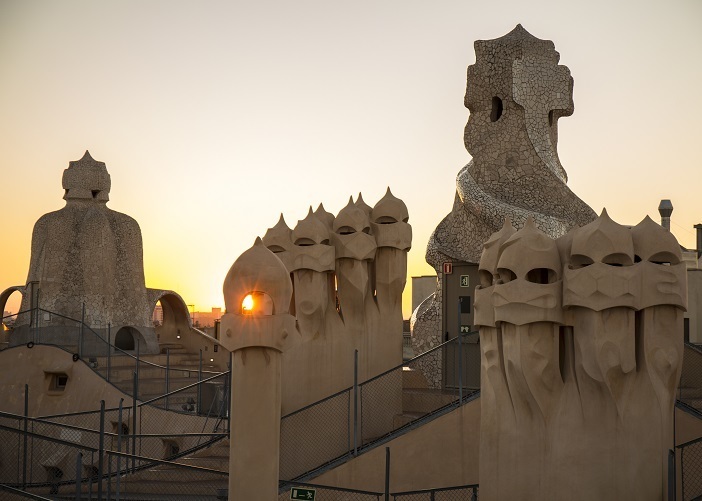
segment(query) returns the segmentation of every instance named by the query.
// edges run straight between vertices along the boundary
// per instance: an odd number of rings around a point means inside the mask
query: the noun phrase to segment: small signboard
[[[291,489],[290,496],[290,500],[304,500],[311,501],[315,499],[315,495],[316,493],[315,489],[312,489],[295,487]]]
[[[461,275],[460,278],[460,286],[463,287],[467,287],[471,286],[468,284],[470,283],[469,279],[469,275]]]
[[[452,274],[452,263],[448,262],[444,263],[443,264],[443,272],[445,275],[450,274]]]
[[[460,330],[461,333],[469,333],[471,332],[470,327],[472,326],[468,325],[461,325]]]

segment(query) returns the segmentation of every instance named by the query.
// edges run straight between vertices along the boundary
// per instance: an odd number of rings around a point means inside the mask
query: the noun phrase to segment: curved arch
[[[122,327],[116,332],[113,343],[115,347],[120,349],[124,351],[133,351],[135,348],[135,341],[138,334],[137,330],[130,326]]]
[[[192,327],[192,321],[188,307],[180,295],[173,291],[165,290],[157,290],[149,289],[150,297],[150,310],[152,313],[160,300],[163,311],[163,325],[172,324],[186,324]]]
[[[149,303],[152,313],[160,301],[163,316],[161,325],[156,325],[155,328],[159,344],[170,343],[181,343],[181,337],[187,334],[192,327],[192,321],[188,307],[180,295],[172,291],[149,289]]]
[[[26,287],[22,286],[13,286],[4,290],[0,295],[0,312],[4,312],[8,300],[13,293],[18,292],[22,295],[23,301],[26,291]]]

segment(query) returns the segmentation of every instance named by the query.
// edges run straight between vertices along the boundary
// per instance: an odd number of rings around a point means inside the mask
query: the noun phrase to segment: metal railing
[[[678,452],[680,456],[681,482],[682,487],[681,498],[683,501],[696,500],[702,499],[702,437],[696,439],[677,446]]]
[[[478,501],[479,497],[479,486],[476,484],[462,486],[441,488],[410,491],[402,492],[392,493],[393,501]]]
[[[88,500],[93,494],[99,499],[111,499],[111,492],[123,493],[132,485],[138,492],[143,492],[138,479],[144,477],[144,471],[152,472],[164,464],[170,465],[166,473],[158,473],[157,478],[168,476],[168,471],[186,466],[176,462],[214,444],[229,435],[225,433],[130,433],[126,425],[129,409],[105,410],[103,401],[101,405],[99,430],[68,424],[66,420],[84,419],[94,413],[77,413],[63,416],[62,422],[0,412],[0,438],[4,445],[0,450],[0,483],[7,488],[45,496],[70,495],[79,500],[82,493]],[[195,467],[189,475],[173,474],[172,483],[185,479],[202,480],[200,473],[223,476],[220,487],[227,484],[227,472]],[[184,488],[170,492],[180,494],[189,492]],[[216,489],[210,492],[216,500]]]
[[[477,396],[480,382],[473,379],[472,374],[479,374],[480,355],[477,343],[478,333],[470,333],[448,341],[425,353],[364,382],[345,389],[324,399],[282,417],[281,422],[280,477],[282,481],[303,480],[322,470],[379,444],[427,419],[448,411]]]
[[[40,308],[32,308],[4,318],[15,317],[27,323],[17,327],[22,329],[22,339],[27,341],[27,346],[42,345],[56,346],[74,354],[77,359],[81,359],[97,374],[124,393],[137,399],[152,401],[154,406],[180,412],[200,413],[207,409],[221,407],[221,403],[229,395],[227,377],[214,381],[212,377],[229,373],[203,369],[204,362],[202,350],[196,360],[190,355],[189,366],[172,366],[170,348],[165,348],[165,352],[155,356],[163,360],[164,366],[144,359],[140,352],[140,343],[136,340],[134,354],[110,345],[111,329],[109,323],[101,334],[82,321]],[[199,385],[195,384],[209,379],[211,385]],[[173,395],[173,397],[159,398],[163,395]],[[137,384],[133,383],[135,373],[137,378]]]
[[[702,347],[691,343],[685,343],[683,356],[683,360],[681,377],[678,388],[678,393],[677,397],[679,401],[695,409],[699,412],[702,412]]]

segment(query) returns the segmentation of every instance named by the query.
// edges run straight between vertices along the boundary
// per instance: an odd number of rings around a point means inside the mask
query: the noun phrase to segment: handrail
[[[419,355],[385,371],[359,384],[361,386],[371,382],[396,370],[415,362],[420,359],[440,349],[445,347],[451,343],[455,343],[458,338],[458,336],[450,339]],[[475,334],[479,334],[478,330],[473,332],[463,333],[459,334],[463,337]]]
[[[51,499],[13,487],[9,485],[0,483],[0,490],[4,490],[15,494],[21,497],[32,499],[36,501],[52,501]]]
[[[323,398],[320,400],[316,401],[289,413],[281,417],[281,421],[283,418],[287,418],[310,408],[316,405],[321,404],[333,398],[345,393],[353,390],[352,386],[341,390],[333,394]]]
[[[105,453],[109,455],[120,456],[126,458],[153,463],[174,466],[180,468],[193,470],[210,473],[220,474],[229,476],[228,472],[197,466],[191,465],[165,460],[140,456],[133,454],[129,454],[118,451],[106,450]],[[145,465],[141,465],[136,467],[137,470],[145,467]]]
[[[432,493],[451,490],[466,489],[474,489],[479,488],[479,484],[469,484],[465,485],[450,487],[435,488],[407,491],[390,493],[392,496],[422,494]]]
[[[150,404],[155,401],[163,399],[167,396],[170,396],[179,392],[184,391],[191,388],[199,385],[203,383],[208,382],[219,377],[229,375],[231,371],[227,371],[218,373],[210,377],[183,387],[168,393],[153,398],[149,400],[144,401],[138,404],[138,407],[141,407],[145,405]]]
[[[4,425],[0,424],[0,429],[8,431],[14,432],[28,436],[36,439],[45,440],[56,443],[66,446],[75,447],[87,450],[91,452],[98,452],[99,449],[82,444],[39,434],[34,432],[21,430]]]

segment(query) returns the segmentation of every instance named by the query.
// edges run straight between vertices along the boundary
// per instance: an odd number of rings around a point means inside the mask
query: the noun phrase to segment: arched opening
[[[503,103],[500,97],[494,96],[492,99],[492,106],[490,118],[492,122],[496,122],[501,117],[503,110]]]
[[[177,293],[170,291],[163,291],[163,293],[157,298],[152,311],[152,319],[159,344],[170,343],[180,343],[181,337],[185,335],[189,332],[191,325],[191,316],[187,306],[183,300]]]
[[[159,299],[156,304],[152,313],[152,322],[154,327],[159,327],[163,325],[163,321],[164,317],[163,307]]]
[[[2,311],[2,325],[0,329],[3,331],[12,329],[20,309],[23,297],[22,289],[18,287],[12,287],[7,289],[0,294],[0,311]]]
[[[164,451],[164,459],[168,460],[177,456],[180,452],[180,447],[178,443],[174,440],[170,439],[163,439]]]
[[[265,316],[274,314],[274,305],[271,297],[267,293],[259,291],[253,291],[246,295],[242,303],[242,314],[261,315]]]
[[[138,331],[132,327],[126,326],[119,329],[116,334],[114,340],[114,345],[115,347],[125,351],[133,351],[135,348],[135,339]]]

